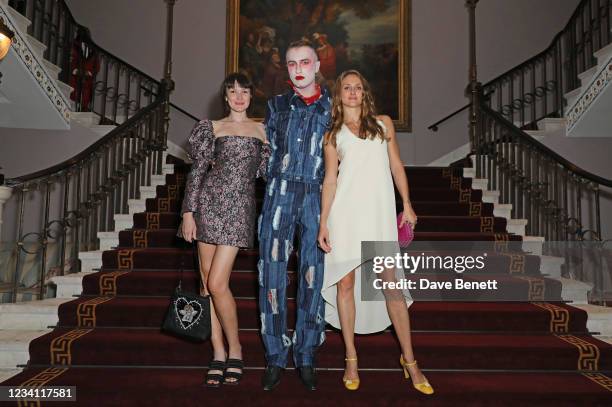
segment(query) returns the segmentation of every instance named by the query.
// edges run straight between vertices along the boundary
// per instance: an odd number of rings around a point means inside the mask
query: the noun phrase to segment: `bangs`
[[[233,88],[237,82],[240,87],[249,89],[252,94],[254,89],[252,82],[248,76],[242,73],[236,72],[237,73],[232,73],[227,76],[224,81],[222,85],[223,90],[227,90]]]

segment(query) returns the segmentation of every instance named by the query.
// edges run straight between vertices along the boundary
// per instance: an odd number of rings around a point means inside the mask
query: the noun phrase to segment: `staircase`
[[[15,236],[8,236],[15,250],[9,251],[10,258],[2,260],[2,274],[9,279],[0,282],[0,299],[14,304],[0,304],[0,378],[4,379],[21,371],[16,367],[28,361],[28,346],[31,340],[48,332],[58,322],[58,307],[71,299],[70,284],[60,285],[59,296],[54,296],[51,277],[73,279],[79,276],[78,253],[98,247],[96,232],[112,230],[114,222],[111,215],[127,212],[128,200],[138,200],[140,192],[159,184],[167,147],[166,133],[163,125],[168,102],[166,90],[157,81],[115,57],[97,45],[89,38],[82,37],[82,45],[95,55],[98,69],[93,69],[90,88],[85,83],[85,66],[73,55],[75,37],[87,31],[75,21],[63,0],[51,2],[0,0],[0,17],[16,33],[15,42],[2,66],[5,75],[2,90],[5,96],[22,92],[29,105],[24,108],[18,105],[18,100],[7,98],[5,106],[29,117],[30,121],[20,121],[20,116],[10,112],[0,126],[53,129],[55,124],[44,115],[32,110],[39,102],[61,119],[63,129],[76,122],[96,133],[99,140],[77,155],[52,167],[30,174],[6,180],[2,200],[9,199],[4,209],[3,219],[16,223]],[[19,89],[19,79],[28,78],[37,92]],[[179,156],[184,156],[184,151],[172,144],[170,151]],[[10,7],[25,4],[19,11]]]
[[[162,95],[159,82],[107,52],[88,37],[86,28],[77,23],[63,0],[50,2],[10,0],[0,0],[0,17],[15,33],[14,44],[2,66],[4,77],[2,89],[5,98],[0,119],[0,126],[47,129],[67,128],[76,123],[90,129],[98,140],[91,148],[51,168],[5,181],[12,190],[3,187],[3,195],[10,191],[13,196],[4,209],[4,219],[18,219],[19,234],[8,239],[23,244],[18,252],[26,252],[22,260],[9,252],[0,261],[5,270],[0,277],[0,300],[26,300],[43,297],[48,276],[75,271],[77,259],[58,259],[56,264],[47,260],[75,251],[88,250],[98,244],[93,228],[104,231],[112,229],[111,205],[116,213],[122,213],[121,199],[137,199],[140,185],[149,185],[153,162],[143,154],[153,146],[155,130],[152,121],[145,123],[142,119],[151,117],[152,104]],[[46,192],[51,194],[49,203],[38,212],[27,205],[33,201],[44,205]],[[78,49],[87,49],[94,63],[78,56]],[[37,275],[41,251],[48,264],[41,265],[43,277]],[[44,224],[52,238],[45,240],[38,224]],[[172,144],[174,155],[185,156],[183,150]],[[80,234],[75,224],[86,223]],[[77,201],[85,196],[85,202],[66,202],[72,199]],[[56,192],[61,189],[65,196],[63,204],[61,195]],[[74,248],[77,237],[80,241],[79,249]],[[137,174],[141,179],[141,183],[134,182]],[[27,199],[19,201],[22,194],[27,194]],[[97,221],[92,220],[92,207]],[[129,127],[132,134],[125,134]]]
[[[545,118],[537,121],[537,130],[526,130],[525,132],[540,141],[546,142],[549,138],[560,137],[612,137],[612,121],[610,113],[612,109],[612,66],[612,43],[593,53],[593,57],[598,62],[594,66],[579,74],[580,86],[564,95],[566,106],[563,118]]]
[[[487,98],[489,107],[538,140],[545,141],[547,137],[612,137],[609,130],[612,125],[609,112],[612,107],[612,91],[609,85],[612,78],[612,0],[582,0],[563,29],[555,37],[547,48],[538,54],[483,85],[483,91]]]
[[[1,67],[4,76],[0,96],[2,104],[2,110],[0,114],[0,127],[15,127],[41,129],[52,129],[65,130],[69,128],[72,107],[69,98],[73,88],[58,79],[62,69],[44,57],[47,46],[28,33],[31,23],[28,19],[8,5],[8,0],[0,0],[0,18],[15,34],[13,44]]]
[[[562,294],[564,283],[557,266],[529,253],[520,254],[522,267],[512,266],[508,260],[502,261],[497,271],[532,293],[530,302],[415,302],[410,309],[415,354],[437,393],[427,400],[404,381],[398,364],[398,347],[391,331],[358,337],[362,386],[357,393],[346,392],[341,384],[344,352],[340,333],[327,329],[327,338],[319,352],[320,387],[316,392],[306,393],[291,368],[284,374],[280,387],[270,394],[262,392],[259,383],[264,363],[257,306],[257,250],[240,250],[231,279],[231,288],[237,300],[241,341],[247,368],[242,384],[229,396],[226,389],[209,389],[202,387],[206,366],[212,357],[210,343],[189,343],[161,333],[159,329],[179,275],[177,267],[182,261],[188,269],[183,282],[185,289],[194,290],[198,287],[192,246],[175,237],[187,167],[169,155],[164,170],[164,182],[155,188],[155,197],[146,198],[145,211],[132,213],[132,227],[121,231],[116,246],[103,251],[100,271],[82,274],[82,291],[77,298],[61,300],[56,328],[31,341],[27,369],[1,384],[14,385],[35,381],[47,385],[77,385],[80,405],[111,406],[143,403],[156,406],[190,403],[196,398],[210,404],[226,402],[230,396],[233,403],[268,404],[280,400],[307,400],[312,403],[343,405],[389,404],[414,405],[431,402],[437,405],[604,405],[612,403],[609,371],[612,364],[612,345],[593,337],[587,312],[562,301],[542,302],[533,287],[543,285]],[[482,190],[471,187],[479,181],[461,175],[472,169],[429,167],[407,167],[411,196],[420,223],[415,240],[444,240],[521,241],[521,235],[506,232],[507,220],[494,214],[495,202],[484,202]],[[293,326],[295,315],[295,253],[289,262],[289,327]],[[261,184],[257,191],[259,205],[264,194]],[[59,293],[64,282],[57,280]]]
[[[101,132],[102,139],[86,156],[94,157],[66,180],[91,174],[83,169],[118,161],[107,173],[107,180],[87,187],[83,204],[70,211],[81,216],[81,225],[90,225],[92,212],[104,220],[76,234],[76,253],[81,268],[70,267],[70,273],[50,278],[57,297],[17,304],[0,304],[0,384],[10,385],[78,386],[78,402],[65,405],[104,406],[193,404],[194,399],[207,403],[283,404],[310,403],[342,405],[490,405],[567,406],[612,404],[612,313],[609,308],[588,304],[592,285],[563,277],[564,258],[542,254],[543,230],[534,226],[522,202],[509,202],[507,188],[493,183],[504,178],[483,170],[487,154],[473,154],[466,168],[439,166],[407,168],[413,204],[420,221],[416,241],[488,241],[498,244],[518,242],[523,250],[495,256],[496,273],[529,299],[524,302],[415,302],[410,309],[415,352],[437,394],[426,399],[403,380],[398,361],[398,347],[391,331],[357,338],[362,386],[358,392],[346,392],[341,383],[344,350],[339,332],[328,328],[327,338],[317,357],[321,383],[318,392],[306,393],[291,369],[284,374],[281,386],[272,393],[263,393],[259,384],[264,363],[257,306],[257,249],[240,251],[231,277],[231,289],[237,299],[240,333],[246,365],[245,379],[230,396],[227,387],[216,391],[202,387],[206,366],[211,359],[211,345],[186,342],[161,333],[159,329],[179,276],[178,265],[187,264],[183,287],[195,291],[198,286],[192,246],[175,237],[187,167],[177,147],[169,155],[160,151],[166,140],[147,145],[147,131],[159,131],[150,123],[162,121],[159,83],[141,73],[139,87],[132,87],[108,64],[89,112],[70,113],[70,118]],[[293,253],[289,266],[289,327],[295,324],[296,259]],[[536,111],[532,121],[550,129],[565,126],[564,121]],[[498,164],[515,175],[513,165],[502,160]],[[524,127],[527,118],[524,109],[522,119],[509,121]],[[127,90],[127,99],[119,100],[117,87]],[[257,194],[259,211],[264,190],[260,183]],[[496,145],[513,145],[503,134]],[[96,47],[103,61],[114,57]],[[520,118],[520,111],[513,109],[510,118]],[[26,176],[21,185],[40,178]],[[478,146],[489,149],[488,139]],[[559,105],[558,91],[553,100]]]

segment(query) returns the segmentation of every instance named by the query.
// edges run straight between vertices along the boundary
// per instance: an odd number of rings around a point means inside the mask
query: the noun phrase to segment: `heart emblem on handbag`
[[[178,297],[174,303],[174,309],[177,317],[184,330],[188,329],[197,322],[202,314],[202,306],[196,301],[189,301],[183,297]]]

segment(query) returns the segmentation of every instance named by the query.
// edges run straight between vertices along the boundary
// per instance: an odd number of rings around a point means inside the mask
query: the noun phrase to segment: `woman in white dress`
[[[373,99],[368,82],[358,71],[350,70],[342,73],[337,79],[333,101],[331,130],[326,134],[324,150],[325,164],[325,175],[322,192],[322,207],[318,243],[326,253],[324,279],[322,294],[326,302],[325,320],[334,327],[341,329],[345,345],[346,361],[343,383],[348,390],[357,390],[359,382],[354,334],[380,332],[393,323],[402,351],[400,362],[406,378],[412,377],[414,388],[426,394],[433,394],[433,389],[416,364],[412,349],[408,308],[412,302],[408,293],[399,290],[401,301],[392,299],[393,295],[385,294],[385,301],[361,301],[361,241],[387,241],[398,242],[393,179],[402,198],[404,214],[401,225],[409,223],[413,229],[418,219],[410,204],[407,178],[400,157],[393,124],[388,116],[376,116]],[[391,271],[391,278],[402,269]]]

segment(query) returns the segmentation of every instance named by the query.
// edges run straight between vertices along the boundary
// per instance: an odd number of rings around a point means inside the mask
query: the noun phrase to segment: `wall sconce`
[[[0,61],[2,61],[6,55],[7,55],[11,45],[14,37],[14,33],[5,25],[3,21],[0,21]],[[0,81],[2,77],[2,73],[0,71]]]
[[[14,32],[9,29],[4,23],[3,21],[0,21],[0,60],[4,59],[8,52],[13,40],[14,36]]]

